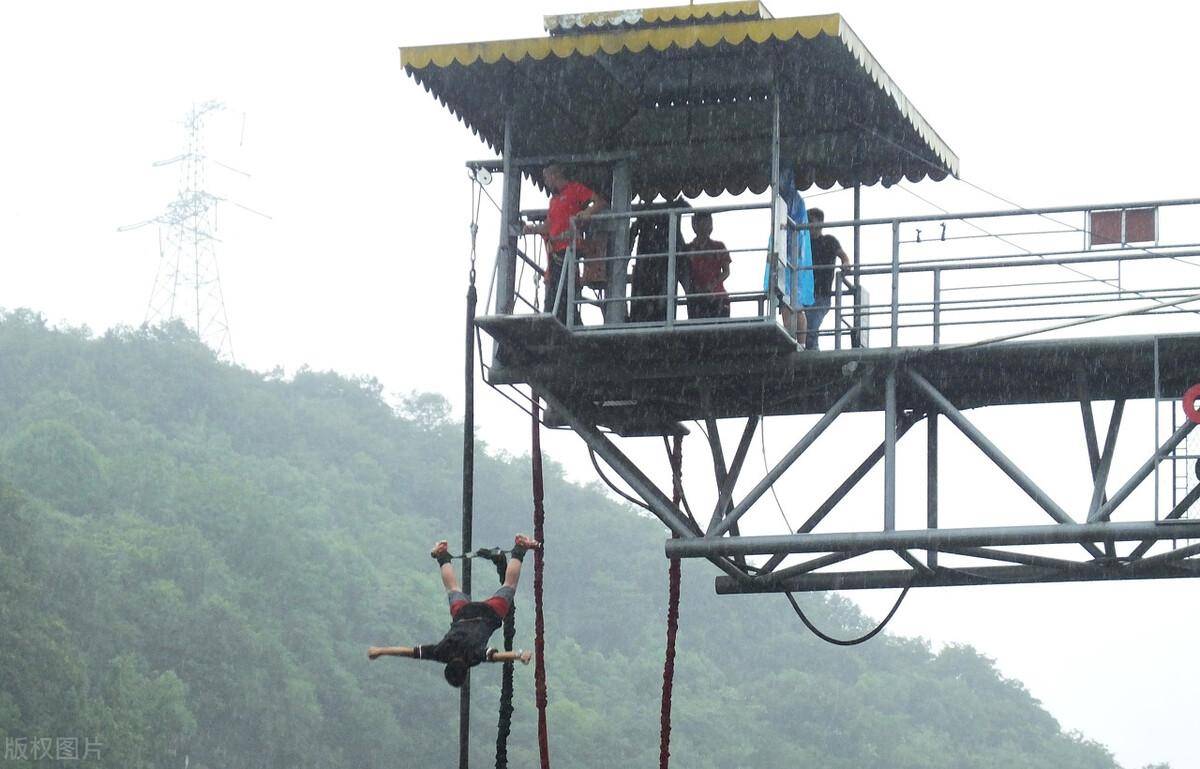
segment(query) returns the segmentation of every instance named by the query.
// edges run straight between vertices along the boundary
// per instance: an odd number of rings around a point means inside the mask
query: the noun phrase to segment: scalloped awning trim
[[[839,14],[731,23],[638,29],[625,31],[517,39],[513,40],[411,47],[401,49],[401,63],[405,68],[422,69],[432,65],[441,68],[456,64],[466,66],[479,62],[493,64],[503,59],[515,63],[527,58],[543,60],[552,55],[561,58],[576,56],[592,56],[601,51],[611,56],[626,51],[637,53],[649,47],[661,52],[670,48],[689,49],[699,44],[710,49],[720,44],[739,45],[748,40],[760,44],[772,39],[785,42],[797,36],[810,40],[818,35],[839,36],[843,24]]]

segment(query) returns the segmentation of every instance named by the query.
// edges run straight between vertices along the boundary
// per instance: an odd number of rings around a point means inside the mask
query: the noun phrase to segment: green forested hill
[[[102,337],[50,329],[28,312],[0,316],[0,738],[68,737],[99,740],[100,759],[75,764],[128,769],[190,765],[193,769],[448,767],[455,764],[457,697],[432,663],[364,658],[368,644],[436,641],[446,624],[446,608],[428,549],[433,540],[457,532],[460,436],[436,396],[416,398],[397,414],[374,383],[307,371],[288,381],[223,364],[181,329],[112,332]],[[731,767],[1086,769],[1116,766],[1106,749],[1062,730],[1028,693],[969,648],[952,647],[935,654],[921,641],[885,636],[852,650],[828,647],[805,633],[777,596],[717,598],[707,564],[685,563],[675,698],[674,761],[680,768]],[[655,766],[666,580],[662,527],[593,489],[567,484],[551,464],[547,492],[547,612],[552,748],[555,766],[585,769]],[[505,542],[530,521],[528,459],[481,456],[477,473],[477,543]],[[475,763],[486,767],[494,736],[498,668],[483,668],[475,676]],[[531,667],[518,670],[511,766],[535,766]],[[822,625],[849,634],[870,624],[848,602],[808,599]],[[530,580],[518,595],[518,643],[531,646]],[[2,766],[59,766],[46,760]]]

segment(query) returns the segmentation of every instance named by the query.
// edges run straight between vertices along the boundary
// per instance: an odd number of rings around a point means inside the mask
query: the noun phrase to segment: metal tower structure
[[[186,135],[186,146],[184,152],[170,159],[154,162],[155,167],[178,166],[178,193],[161,214],[140,223],[119,228],[126,231],[154,224],[158,228],[159,262],[143,322],[150,325],[178,319],[194,331],[199,338],[220,356],[234,357],[228,317],[222,290],[217,253],[218,205],[226,200],[208,191],[208,163],[212,162],[238,174],[248,175],[210,158],[207,153],[204,134],[208,117],[226,108],[220,101],[207,101],[193,106],[182,122]],[[252,213],[260,213],[239,205]]]
[[[706,559],[720,569],[717,592],[736,593],[1200,577],[1200,545],[1181,543],[1200,538],[1200,487],[1186,477],[1195,459],[1196,408],[1183,397],[1200,378],[1199,198],[864,218],[860,187],[957,177],[959,160],[895,84],[839,14],[774,19],[758,1],[722,3],[546,17],[547,37],[403,48],[403,69],[501,156],[467,164],[503,176],[497,255],[488,304],[476,324],[494,342],[486,382],[548,405],[547,425],[571,428],[669,530],[668,557]],[[1076,403],[1084,421],[1080,435],[1030,435],[1027,440],[1085,449],[1089,462],[1073,496],[1050,493],[967,414],[974,409]],[[833,288],[821,351],[803,349],[780,321],[781,310],[798,311],[797,276],[809,270],[796,243],[813,227],[796,204],[797,191],[836,186],[854,195],[853,218],[824,223],[854,255],[850,266],[820,267]],[[553,161],[611,201],[609,209],[571,232],[560,280],[540,301],[542,266],[516,223],[546,217],[545,210],[521,207],[522,176],[539,184],[538,168]],[[805,477],[806,499],[783,499],[803,523],[777,535],[741,535],[775,486],[836,421],[874,412],[878,431],[852,427],[873,449],[837,476]],[[703,425],[712,460],[715,504],[703,511],[681,507],[626,450],[637,440],[688,433],[690,422]],[[942,510],[938,429],[949,423],[1025,495],[1027,504],[1003,510]],[[682,224],[700,212],[717,215],[722,230],[746,235],[725,243],[742,284],[729,286],[729,317],[693,317]],[[1114,456],[1128,403],[1155,404],[1155,440],[1134,472],[1118,479]],[[779,415],[805,419],[790,449],[759,478],[746,471],[747,452],[764,422]],[[878,467],[878,494],[865,515],[847,515],[845,500]],[[925,480],[921,509],[897,500],[900,468]],[[749,191],[767,200],[702,206],[686,199]],[[902,438],[924,422],[923,450],[905,453]],[[1112,402],[1108,425],[1096,423],[1094,403]],[[727,447],[720,434],[732,425],[741,437]],[[1154,477],[1154,504],[1145,503],[1144,484]],[[1172,488],[1159,494],[1159,470]]]

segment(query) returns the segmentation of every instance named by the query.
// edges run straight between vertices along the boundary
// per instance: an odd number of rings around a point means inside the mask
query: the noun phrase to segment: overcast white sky
[[[390,391],[434,390],[461,404],[459,352],[469,209],[463,160],[487,156],[486,148],[399,70],[397,46],[539,35],[543,13],[607,9],[620,2],[254,3],[217,1],[206,3],[8,3],[0,14],[0,308],[31,307],[56,321],[104,328],[141,322],[158,258],[152,229],[119,235],[115,228],[156,214],[175,193],[175,173],[149,165],[182,152],[181,118],[194,100],[223,99],[230,110],[212,123],[212,154],[254,176],[251,180],[213,169],[210,188],[273,216],[270,223],[226,208],[221,215],[221,267],[237,360],[255,369],[302,366],[378,376]],[[776,16],[839,11],[960,158],[964,177],[1027,205],[1196,196],[1194,37],[1200,15],[1195,4],[960,3],[775,0],[768,5]],[[913,594],[891,627],[901,633],[974,644],[1029,687],[1062,723],[1110,746],[1127,767],[1168,760],[1177,769],[1200,769],[1191,729],[1200,674],[1188,662],[1200,623],[1195,618],[1197,586],[1188,581],[927,591]],[[1077,408],[1046,407],[976,413],[971,416],[1053,494],[1075,503],[1086,475]],[[1027,503],[945,427],[943,510],[959,523]],[[853,432],[864,418],[831,435],[797,480],[781,487],[786,504],[805,507],[804,479],[847,470],[874,441]],[[526,451],[524,423],[512,407],[483,388],[479,416],[481,434],[493,447]],[[1150,450],[1150,411],[1131,406],[1114,477],[1143,460]],[[995,207],[957,182],[918,185],[918,191],[949,208]],[[924,450],[916,436],[901,478],[901,501],[920,511]],[[591,478],[577,438],[558,433],[548,439],[549,452],[580,480]],[[853,594],[874,617],[882,614],[894,596]],[[772,427],[766,451],[778,457],[794,424]],[[896,197],[867,191],[865,215],[881,215]],[[825,207],[832,219],[849,216],[848,204],[834,196]],[[869,490],[846,505],[869,510],[874,499]],[[495,233],[483,233],[482,251],[491,254]]]

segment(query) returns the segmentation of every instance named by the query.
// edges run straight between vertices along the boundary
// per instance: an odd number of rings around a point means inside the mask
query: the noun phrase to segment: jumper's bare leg
[[[451,560],[440,565],[440,573],[444,587],[447,592],[455,592],[460,590],[460,585]],[[449,549],[448,541],[444,540],[437,542],[431,552],[431,557],[438,558],[442,555],[448,555]]]

